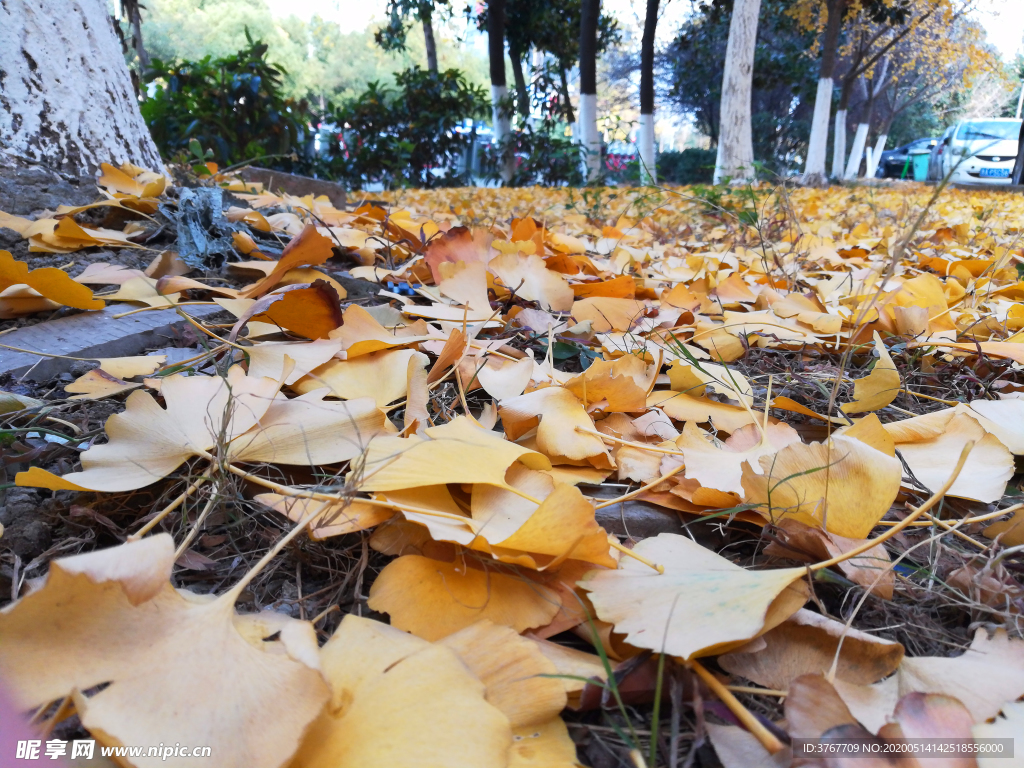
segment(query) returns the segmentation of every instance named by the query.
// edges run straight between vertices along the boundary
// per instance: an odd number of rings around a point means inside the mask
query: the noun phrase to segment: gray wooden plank
[[[114,316],[131,310],[133,305],[118,303],[108,305],[102,310],[61,317],[31,326],[27,326],[0,336],[0,344],[47,354],[86,358],[128,356],[140,354],[148,348],[163,346],[188,324],[174,309],[144,311],[120,318]],[[0,373],[37,381],[46,380],[66,371],[75,361],[60,358],[46,357],[0,348]],[[218,305],[192,305],[181,308],[192,317],[205,318],[223,311]]]

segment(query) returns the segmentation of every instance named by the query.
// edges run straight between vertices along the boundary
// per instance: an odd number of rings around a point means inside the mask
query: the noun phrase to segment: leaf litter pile
[[[789,766],[792,739],[982,738],[1024,734],[1024,520],[1019,457],[1024,451],[1024,199],[997,192],[931,191],[921,187],[723,190],[457,190],[393,193],[338,209],[323,198],[282,196],[222,175],[209,187],[179,188],[141,168],[104,166],[99,203],[26,218],[0,213],[0,225],[21,235],[23,254],[84,255],[88,265],[37,266],[0,251],[0,318],[97,309],[116,301],[128,312],[173,307],[190,325],[184,354],[98,359],[76,379],[33,390],[13,379],[0,394],[6,491],[35,499],[55,523],[54,544],[26,561],[9,549],[0,563],[12,600],[0,614],[2,686],[43,736],[86,732],[104,745],[179,743],[207,745],[221,768],[391,766]],[[189,316],[190,307],[215,302],[226,312],[218,323]],[[87,257],[95,248],[120,249],[109,264]],[[997,765],[984,756],[928,765]],[[800,765],[862,765],[841,755]],[[176,763],[133,757],[136,766]],[[917,765],[879,757],[873,765]]]

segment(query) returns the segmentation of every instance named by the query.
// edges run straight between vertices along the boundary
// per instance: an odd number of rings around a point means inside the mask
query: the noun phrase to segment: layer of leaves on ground
[[[794,738],[975,737],[1020,734],[1024,670],[1020,456],[1024,451],[1024,261],[1021,242],[1024,201],[1014,195],[905,186],[848,189],[457,190],[384,194],[339,211],[323,199],[283,197],[215,175],[249,205],[228,207],[237,288],[194,277],[172,252],[159,253],[146,271],[96,263],[75,278],[0,255],[0,311],[14,317],[64,305],[88,311],[115,300],[144,310],[214,301],[236,318],[217,326],[189,319],[203,343],[189,360],[107,359],[65,389],[79,399],[126,398],[100,435],[85,435],[52,404],[13,392],[1,395],[8,465],[23,465],[15,485],[73,494],[94,519],[111,499],[151,498],[119,545],[52,560],[47,577],[27,580],[15,560],[11,603],[0,615],[0,668],[17,704],[49,732],[72,713],[103,744],[210,744],[219,766],[682,764],[687,754],[730,767],[790,763]],[[0,214],[37,251],[71,254],[89,247],[131,247],[132,222],[167,209],[163,176],[107,166],[102,205],[133,212],[122,231],[76,223],[77,208],[30,220]],[[292,551],[327,557],[357,547],[362,555],[298,612],[237,612],[256,579]],[[230,544],[249,519],[278,515],[247,571]],[[329,262],[381,287],[375,299],[352,300],[325,268]],[[200,549],[235,564],[200,592],[185,590],[182,573],[217,563]],[[47,434],[78,452],[74,462],[41,451]],[[355,573],[355,599],[340,613],[330,599]],[[360,595],[370,556],[383,566]],[[627,535],[642,511],[650,536]],[[89,284],[117,287],[97,297]]]

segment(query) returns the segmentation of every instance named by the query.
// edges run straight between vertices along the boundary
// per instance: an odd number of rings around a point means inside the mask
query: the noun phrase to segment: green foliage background
[[[286,70],[282,83],[284,95],[289,98],[340,102],[362,93],[370,81],[391,82],[394,74],[426,62],[422,34],[409,34],[406,51],[394,53],[384,51],[374,42],[373,29],[343,34],[336,25],[315,16],[308,22],[297,17],[275,18],[264,0],[146,0],[143,15],[143,36],[150,55],[165,61],[180,60],[198,61],[209,54],[215,58],[232,55],[246,46],[245,30],[268,45],[268,59]],[[470,85],[489,87],[487,57],[438,35],[439,69],[459,69]]]

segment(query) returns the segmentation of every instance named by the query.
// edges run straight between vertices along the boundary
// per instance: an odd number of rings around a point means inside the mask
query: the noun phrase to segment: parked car
[[[951,182],[968,183],[1009,184],[1013,166],[1017,151],[1022,121],[1018,119],[1004,118],[963,121],[957,124],[950,135],[944,139],[946,147],[941,153],[939,177],[950,175]]]
[[[907,168],[906,178],[913,178],[913,169],[907,165],[910,151],[915,150],[933,149],[938,143],[938,138],[919,138],[907,144],[882,153],[876,173],[877,178],[900,178],[903,174],[904,168]]]
[[[937,143],[932,149],[929,159],[928,170],[927,176],[928,180],[939,180],[943,175],[943,157],[946,153],[950,137],[954,131],[956,126],[952,126],[947,128],[939,139]]]

